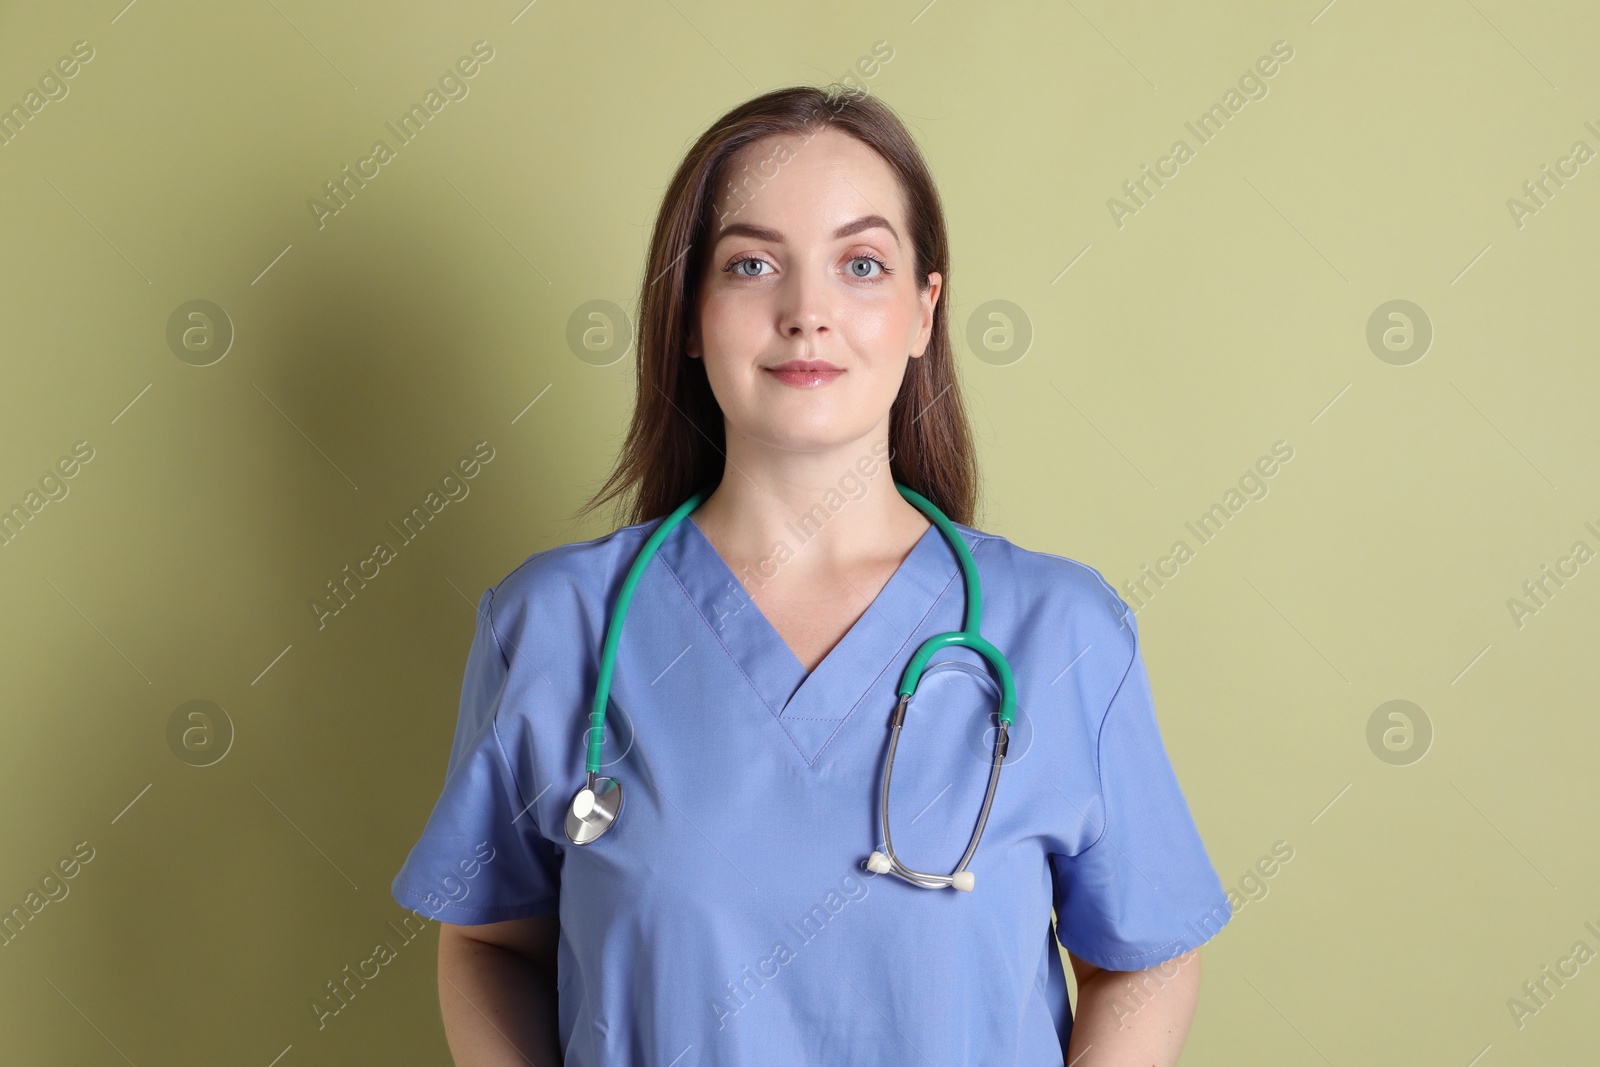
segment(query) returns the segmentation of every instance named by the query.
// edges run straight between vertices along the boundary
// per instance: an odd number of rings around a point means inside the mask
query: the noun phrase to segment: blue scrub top
[[[1072,1022],[1059,944],[1107,970],[1146,969],[1195,948],[1225,926],[1232,913],[1162,744],[1133,613],[1094,568],[958,524],[982,576],[984,635],[1010,659],[1019,698],[1009,752],[982,840],[971,863],[975,890],[925,889],[865,870],[864,859],[881,844],[879,800],[889,721],[904,664],[928,636],[962,628],[965,606],[959,561],[937,527],[930,525],[870,607],[809,675],[690,517],[673,530],[643,573],[621,638],[608,709],[603,773],[624,783],[624,806],[617,824],[593,844],[573,847],[563,833],[565,811],[585,778],[586,733],[605,627],[626,571],[661,518],[537,553],[481,596],[444,786],[422,834],[391,885],[396,902],[432,919],[468,926],[559,912],[559,1028],[566,1064],[613,1067],[825,1063],[837,1067],[888,1063],[1061,1065]],[[967,846],[986,786],[1000,689],[982,658],[955,646],[937,653],[912,700],[895,759],[891,808],[896,854],[911,868],[947,874]]]

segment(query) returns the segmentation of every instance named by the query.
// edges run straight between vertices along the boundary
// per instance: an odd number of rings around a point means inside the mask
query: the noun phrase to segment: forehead
[[[776,228],[790,240],[825,236],[841,223],[865,214],[883,214],[901,235],[907,234],[902,190],[894,171],[877,151],[852,136],[827,127],[807,140],[805,134],[773,134],[745,146],[727,162],[717,182],[719,190],[711,228],[713,242],[728,223],[740,221]]]

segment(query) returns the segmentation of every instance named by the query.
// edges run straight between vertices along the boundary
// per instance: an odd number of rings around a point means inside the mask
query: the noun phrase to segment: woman
[[[631,490],[633,526],[535,554],[482,596],[443,794],[392,888],[396,901],[441,922],[439,992],[450,1047],[459,1064],[1063,1064],[1175,1063],[1198,995],[1198,947],[1231,913],[1162,746],[1132,613],[1094,569],[972,528],[976,469],[949,345],[946,235],[938,196],[917,146],[888,108],[865,94],[790,87],[755,98],[726,114],[692,147],[667,192],[654,232],[642,299],[636,410],[618,468],[587,508]],[[881,876],[880,792],[890,714],[905,663],[927,637],[963,627],[964,576],[953,547],[896,482],[934,503],[954,524],[982,575],[983,636],[1005,653],[1015,674],[1016,716],[967,892]],[[992,765],[998,673],[970,648],[950,646],[933,657],[908,710],[892,773],[893,848],[909,869],[951,872],[973,833]],[[584,767],[602,640],[625,577],[652,532],[700,490],[715,490],[645,558],[611,676],[602,774],[625,783],[625,805],[603,835],[580,846],[566,832]],[[1057,943],[1069,951],[1079,990],[1075,1027]]]

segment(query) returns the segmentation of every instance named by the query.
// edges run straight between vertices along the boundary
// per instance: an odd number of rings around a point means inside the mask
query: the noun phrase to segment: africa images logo
[[[494,47],[481,40],[473,44],[470,56],[462,56],[438,78],[437,87],[429,87],[420,103],[415,103],[394,122],[385,122],[400,147],[410,144],[450,102],[464,100],[470,92],[470,82],[495,55]],[[377,178],[384,167],[397,158],[397,148],[380,138],[374,142],[367,156],[358,160],[353,171],[349,164],[343,164],[340,178],[324,181],[323,188],[331,205],[318,197],[309,198],[306,202],[318,230],[324,229],[328,219],[346,208],[368,181]]]
[[[1269,83],[1295,55],[1293,47],[1287,41],[1278,40],[1271,46],[1270,54],[1261,56],[1236,81],[1237,88],[1230,87],[1193,121],[1185,121],[1183,125],[1197,142],[1194,147],[1181,137],[1174,141],[1167,154],[1157,159],[1153,168],[1148,164],[1141,164],[1139,177],[1123,181],[1122,189],[1125,199],[1114,196],[1107,198],[1106,205],[1111,222],[1120,230],[1126,225],[1126,219],[1137,214],[1152,201],[1156,193],[1179,175],[1183,167],[1196,157],[1199,148],[1210,144],[1250,102],[1265,99],[1269,92]]]
[[[487,440],[479,440],[473,447],[473,452],[457,461],[424,496],[421,504],[415,505],[395,523],[392,519],[385,524],[395,535],[400,548],[413,542],[450,503],[465,500],[471,491],[469,483],[498,453]],[[370,555],[342,568],[341,577],[326,581],[327,598],[311,597],[308,601],[319,630],[324,628],[328,619],[338,615],[349,606],[358,593],[381,574],[383,568],[398,558],[397,546],[386,539],[375,542]]]

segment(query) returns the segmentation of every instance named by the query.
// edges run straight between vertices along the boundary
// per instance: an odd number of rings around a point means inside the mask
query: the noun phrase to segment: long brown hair
[[[934,270],[943,278],[926,351],[910,361],[889,417],[890,470],[893,478],[929,499],[953,521],[971,526],[977,498],[978,470],[954,364],[946,311],[950,301],[949,252],[941,201],[922,154],[894,111],[863,90],[836,84],[824,87],[794,86],[767,92],[729,110],[701,135],[680,164],[664,196],[653,231],[639,307],[635,405],[627,437],[611,475],[578,516],[626,493],[632,498],[623,510],[624,522],[635,525],[667,514],[695,492],[718,484],[725,470],[725,424],[701,361],[687,357],[685,350],[723,171],[740,148],[773,134],[812,135],[828,127],[847,133],[877,151],[896,175],[904,193],[917,281],[924,291]],[[747,167],[736,183],[739,195],[762,180]]]

